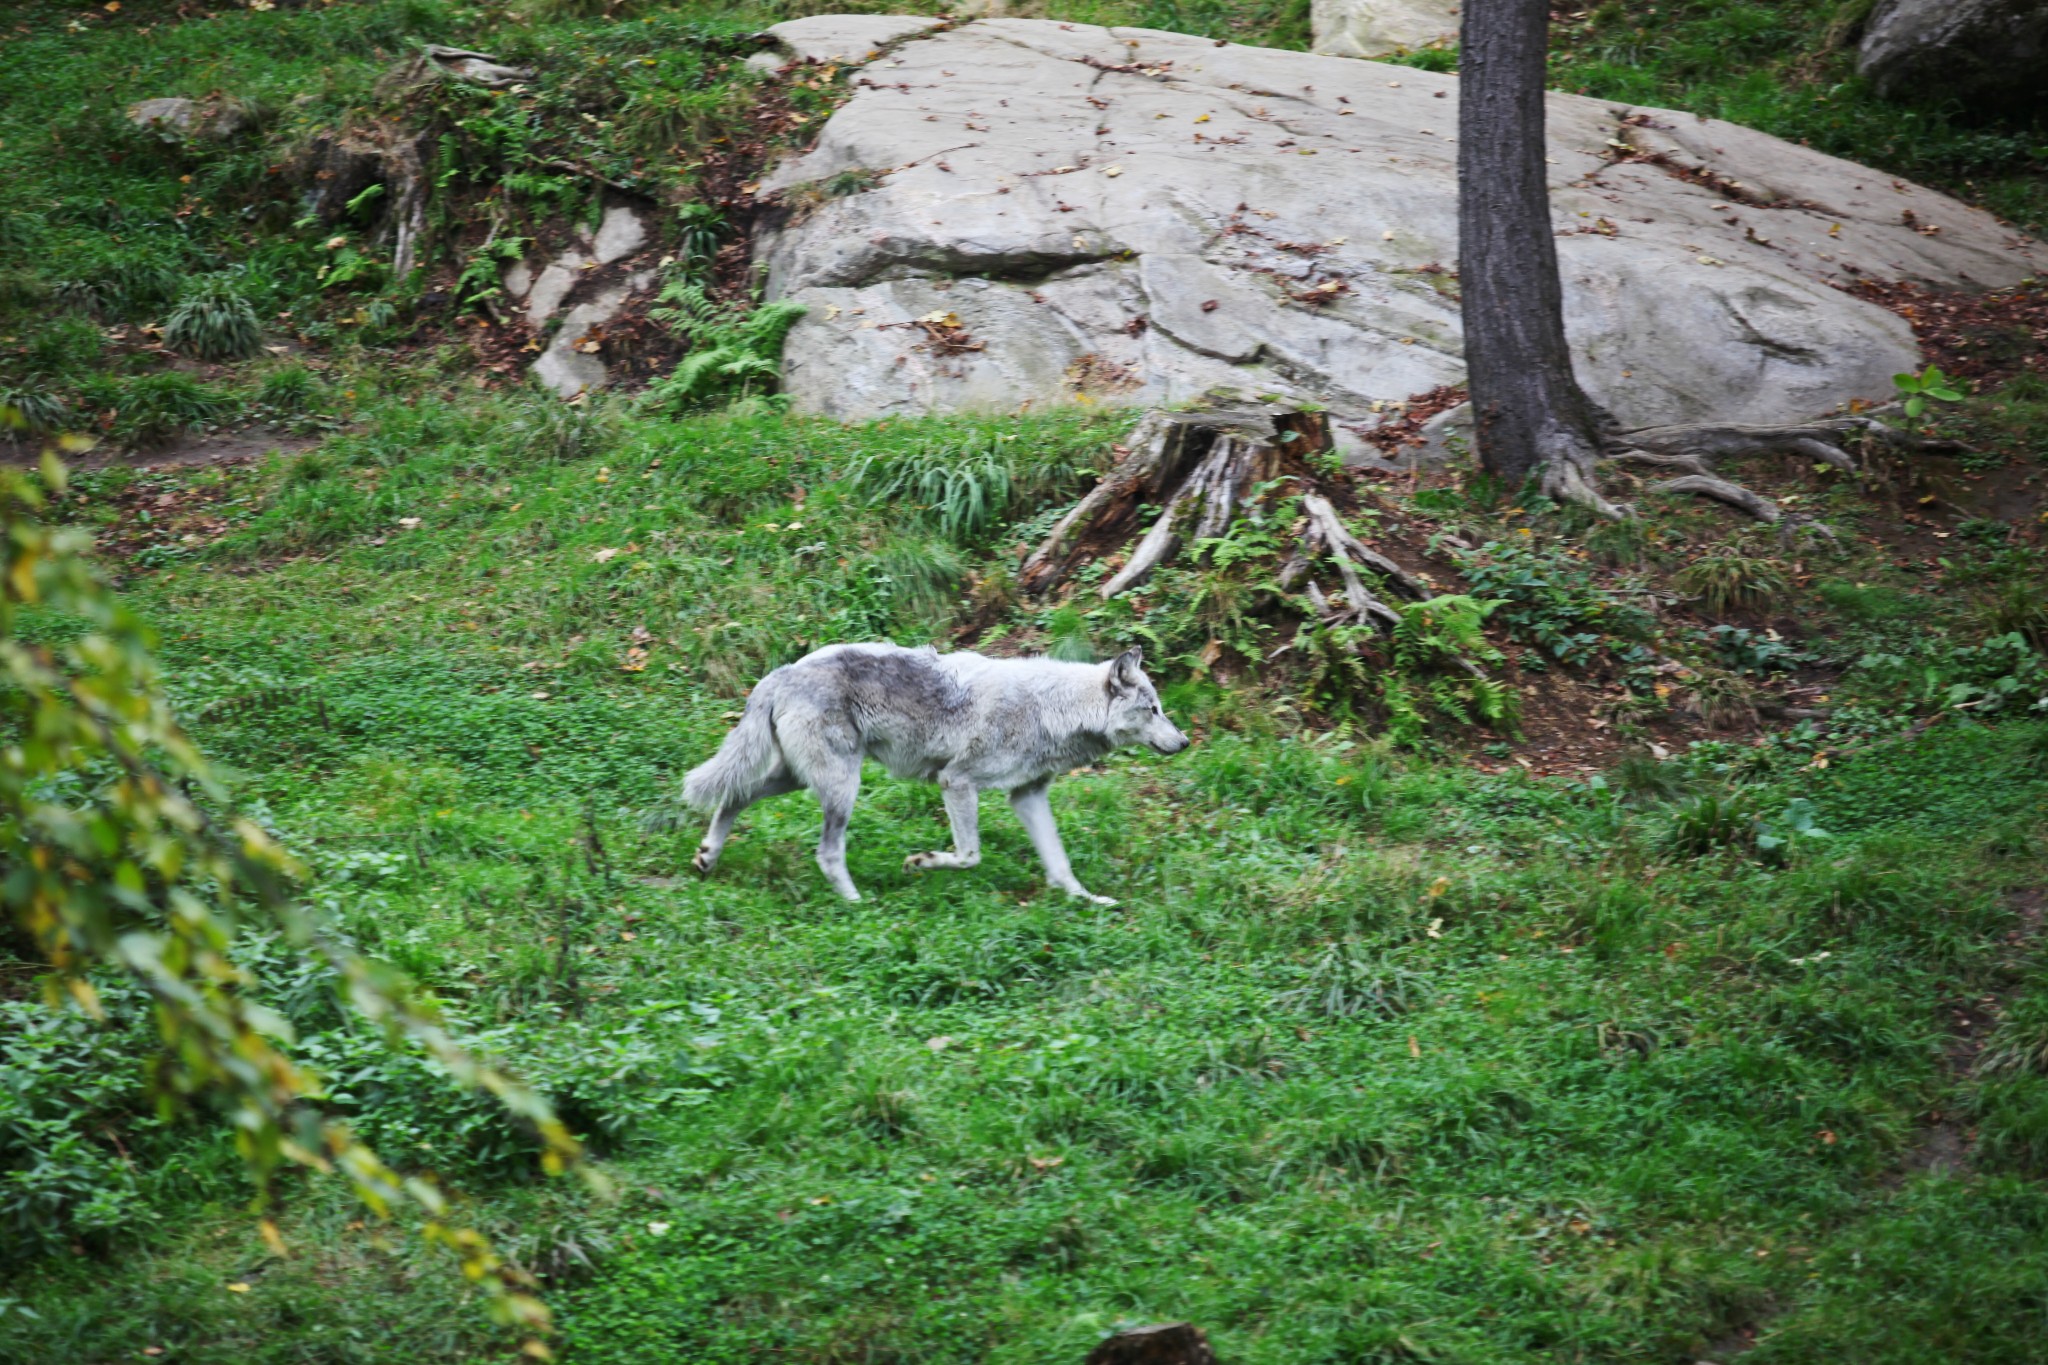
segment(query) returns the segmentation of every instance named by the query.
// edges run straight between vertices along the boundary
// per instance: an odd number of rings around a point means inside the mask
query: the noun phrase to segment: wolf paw
[[[691,864],[694,871],[701,875],[709,875],[715,867],[717,859],[716,853],[707,847],[700,847],[693,858]]]

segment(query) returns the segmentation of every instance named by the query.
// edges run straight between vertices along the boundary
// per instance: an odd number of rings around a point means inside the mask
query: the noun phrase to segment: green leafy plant
[[[1909,418],[1917,419],[1925,412],[1930,399],[1942,402],[1960,402],[1966,395],[1938,366],[1930,365],[1917,374],[1909,372],[1894,375],[1894,385],[1903,402],[1904,411]]]
[[[1976,1069],[1983,1074],[2023,1074],[2048,1077],[2048,991],[2036,989],[2020,997],[2008,1008],[1977,1059]]]
[[[15,414],[14,425],[29,433],[39,435],[59,431],[63,426],[69,408],[60,393],[38,384],[16,387],[0,387],[0,407]]]
[[[265,924],[305,954],[325,958],[372,1029],[408,1039],[464,1084],[489,1092],[531,1124],[551,1169],[575,1158],[577,1145],[544,1101],[458,1047],[434,1010],[397,977],[322,936],[288,891],[300,868],[258,823],[232,813],[225,790],[176,720],[158,678],[150,629],[112,594],[91,565],[87,533],[43,522],[48,493],[66,488],[66,470],[50,452],[37,481],[18,471],[0,471],[0,726],[34,741],[0,749],[0,913],[46,968],[44,1004],[98,1018],[106,1012],[93,974],[109,970],[149,999],[163,1049],[155,1069],[157,1101],[170,1111],[207,1096],[227,1106],[243,1161],[262,1179],[284,1162],[346,1173],[365,1202],[380,1213],[405,1200],[425,1211],[427,1236],[455,1251],[503,1321],[533,1330],[546,1327],[546,1311],[478,1233],[445,1221],[446,1197],[428,1181],[403,1178],[311,1104],[323,1087],[282,1049],[292,1032],[288,1020],[253,997],[254,979],[232,956],[237,938]],[[37,613],[61,613],[82,627],[62,645],[43,644],[23,629]]]
[[[118,440],[137,446],[155,445],[184,433],[214,427],[233,418],[242,406],[234,395],[177,370],[166,370],[125,380],[97,380],[83,387],[86,403],[93,408],[111,407],[116,414],[109,433]]]
[[[1375,1017],[1389,1020],[1409,1011],[1426,999],[1431,983],[1429,976],[1415,967],[1400,952],[1378,954],[1349,938],[1329,945],[1301,971],[1301,984],[1277,996],[1274,1002],[1282,1008],[1325,1018]]]
[[[1540,668],[1544,658],[1569,667],[1583,667],[1606,648],[1609,636],[1633,637],[1645,632],[1648,622],[1643,612],[1624,603],[1617,594],[1596,584],[1586,566],[1563,552],[1507,542],[1489,542],[1458,557],[1472,595],[1497,602],[1494,618],[1513,637],[1536,647],[1543,657],[1524,660],[1523,666]]]
[[[1620,793],[1623,799],[1634,805],[1648,807],[1669,803],[1685,795],[1692,785],[1692,777],[1683,763],[1659,759],[1649,752],[1637,751],[1625,755],[1607,774],[1609,785]]]
[[[1746,792],[1704,793],[1687,800],[1673,809],[1663,841],[1669,850],[1682,856],[1699,857],[1724,849],[1747,853],[1755,850],[1759,821],[1754,802]]]
[[[490,240],[467,257],[452,290],[457,307],[470,307],[503,294],[502,276],[505,265],[520,260],[525,254],[530,238],[507,236]]]
[[[804,306],[788,300],[752,307],[714,301],[698,281],[679,276],[666,286],[650,316],[666,323],[689,343],[691,349],[673,371],[650,386],[644,401],[655,410],[679,412],[725,404],[757,405],[779,382],[781,347],[787,332],[806,313]]]
[[[1390,632],[1394,669],[1383,681],[1382,694],[1388,715],[1388,733],[1398,745],[1418,745],[1432,717],[1461,726],[1481,725],[1510,730],[1516,721],[1518,697],[1513,688],[1486,675],[1481,665],[1498,666],[1505,657],[1483,634],[1484,621],[1503,604],[1463,595],[1447,595],[1397,607],[1400,619]]]
[[[199,277],[182,290],[164,326],[164,342],[168,347],[210,361],[236,360],[253,354],[261,347],[261,330],[255,309],[236,278],[226,273]]]
[[[2003,582],[1978,611],[1978,620],[1989,636],[1995,637],[2013,635],[2021,636],[2037,651],[2048,653],[2048,584],[2038,578],[2014,577]]]
[[[1754,838],[1754,846],[1759,855],[1770,862],[1782,862],[1793,847],[1801,841],[1827,840],[1833,836],[1818,825],[1816,808],[1809,799],[1801,797],[1790,800],[1781,816],[1772,821],[1759,821]]]

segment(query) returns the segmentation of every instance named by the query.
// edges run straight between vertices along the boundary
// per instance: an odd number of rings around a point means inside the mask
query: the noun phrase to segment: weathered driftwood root
[[[1256,409],[1229,409],[1197,412],[1148,412],[1119,449],[1121,462],[1054,528],[1020,568],[1019,583],[1026,594],[1043,595],[1065,580],[1082,562],[1101,558],[1119,548],[1137,528],[1142,506],[1163,508],[1121,571],[1100,589],[1105,600],[1133,587],[1160,564],[1170,560],[1184,542],[1222,535],[1249,488],[1290,468],[1307,473],[1304,456],[1330,447],[1327,419],[1320,414]]]
[[[1210,450],[1172,494],[1160,515],[1132,553],[1123,568],[1099,588],[1105,601],[1141,582],[1160,564],[1174,557],[1185,538],[1195,543],[1222,534],[1228,526],[1242,491],[1248,485],[1259,451],[1257,444],[1232,433],[1217,436]]]
[[[1631,505],[1612,503],[1600,494],[1594,482],[1590,461],[1568,456],[1548,460],[1543,464],[1539,486],[1542,493],[1558,501],[1583,506],[1609,521],[1623,521],[1635,516]]]
[[[1343,583],[1343,607],[1335,606],[1311,578],[1304,589],[1319,618],[1327,622],[1371,619],[1389,628],[1399,623],[1400,615],[1366,587],[1357,570],[1361,565],[1381,575],[1403,595],[1418,600],[1427,595],[1423,588],[1394,562],[1363,544],[1346,527],[1328,500],[1314,493],[1303,495],[1302,507],[1308,523],[1300,549],[1282,568],[1277,580],[1283,588],[1291,588],[1311,571],[1316,559],[1326,557],[1337,567]]]

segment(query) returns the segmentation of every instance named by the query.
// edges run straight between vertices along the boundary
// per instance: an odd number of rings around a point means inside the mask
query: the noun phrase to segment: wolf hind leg
[[[786,768],[778,767],[759,787],[749,794],[721,807],[715,814],[705,836],[692,860],[692,868],[701,875],[709,875],[715,868],[737,818],[743,811],[756,802],[796,790],[802,785]]]
[[[809,784],[818,796],[823,816],[817,855],[818,865],[835,890],[849,902],[860,902],[861,895],[851,879],[846,860],[847,828],[860,785],[860,759],[856,756],[851,763],[827,772],[810,774]]]
[[[934,851],[910,854],[903,864],[909,870],[940,868],[970,869],[980,862],[980,837],[978,825],[978,788],[967,781],[948,781],[942,777],[941,784],[955,846],[951,852]]]

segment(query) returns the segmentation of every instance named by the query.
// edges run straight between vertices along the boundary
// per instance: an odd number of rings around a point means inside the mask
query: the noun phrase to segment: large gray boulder
[[[2040,103],[2048,94],[2048,0],[1880,0],[1866,25],[1857,68],[1887,97],[2005,104]]]
[[[1319,54],[1373,58],[1456,43],[1459,35],[1461,0],[1313,0],[1311,11],[1312,49]]]
[[[796,409],[847,418],[1089,402],[1175,405],[1217,391],[1326,405],[1343,431],[1371,428],[1393,404],[1464,376],[1456,280],[1456,78],[1370,62],[1251,48],[1161,32],[988,18],[906,39],[866,67],[811,151],[779,167],[761,187],[790,208],[787,222],[757,239],[770,295],[808,305],[785,350],[785,384]],[[1897,179],[1727,123],[1555,94],[1549,104],[1553,197],[1570,335],[1586,387],[1628,426],[1706,419],[1769,422],[1805,418],[1891,391],[1891,376],[1917,360],[1913,334],[1901,319],[1836,287],[1857,280],[1916,280],[1943,287],[2010,284],[2048,264],[2048,252],[1979,211]]]

